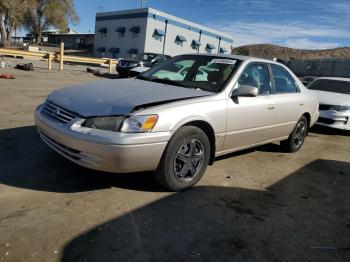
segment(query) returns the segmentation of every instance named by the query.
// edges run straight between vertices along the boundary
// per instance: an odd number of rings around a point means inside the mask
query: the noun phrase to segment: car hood
[[[175,86],[135,79],[119,79],[117,80],[104,80],[60,89],[53,92],[49,95],[48,100],[64,108],[74,112],[84,117],[100,116],[119,115],[127,114],[131,112],[136,108],[166,103],[186,99],[211,95],[215,93]]]
[[[341,93],[329,92],[314,90],[309,90],[311,91],[315,94],[317,95],[320,104],[335,105],[350,105],[350,95],[342,94]]]

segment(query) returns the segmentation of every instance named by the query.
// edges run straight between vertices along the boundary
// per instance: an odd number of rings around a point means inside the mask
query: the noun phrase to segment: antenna
[[[98,11],[99,13],[104,12],[104,7],[99,5],[100,6],[97,6]]]
[[[141,0],[141,8],[144,8],[145,3],[149,2],[146,0]]]

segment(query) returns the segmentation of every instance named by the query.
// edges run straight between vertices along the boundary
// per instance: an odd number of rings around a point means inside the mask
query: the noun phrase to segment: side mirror
[[[253,86],[247,85],[242,85],[233,91],[233,97],[256,97],[258,94],[258,88]]]

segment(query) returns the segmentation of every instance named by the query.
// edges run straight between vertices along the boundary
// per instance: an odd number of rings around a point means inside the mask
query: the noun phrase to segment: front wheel
[[[299,150],[302,146],[304,142],[308,132],[308,124],[307,119],[303,116],[302,116],[297,123],[294,129],[287,140],[281,141],[281,146],[288,152],[295,152]]]
[[[192,126],[184,126],[178,130],[169,142],[165,151],[163,154],[161,161],[155,174],[158,181],[169,190],[176,191],[183,190],[193,186],[201,179],[207,167],[210,156],[210,145],[208,137],[200,128]]]

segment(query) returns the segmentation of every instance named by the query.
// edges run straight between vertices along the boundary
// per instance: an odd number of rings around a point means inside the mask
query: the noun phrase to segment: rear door
[[[276,102],[274,96],[271,95],[272,91],[272,83],[269,68],[266,63],[256,63],[254,62],[247,65],[243,71],[235,88],[237,88],[241,85],[248,85],[257,87],[260,90],[258,96],[254,97],[239,97],[228,100],[228,111],[227,130],[225,138],[224,151],[229,151],[233,149],[238,149],[257,144],[276,138],[274,130],[276,122]]]

